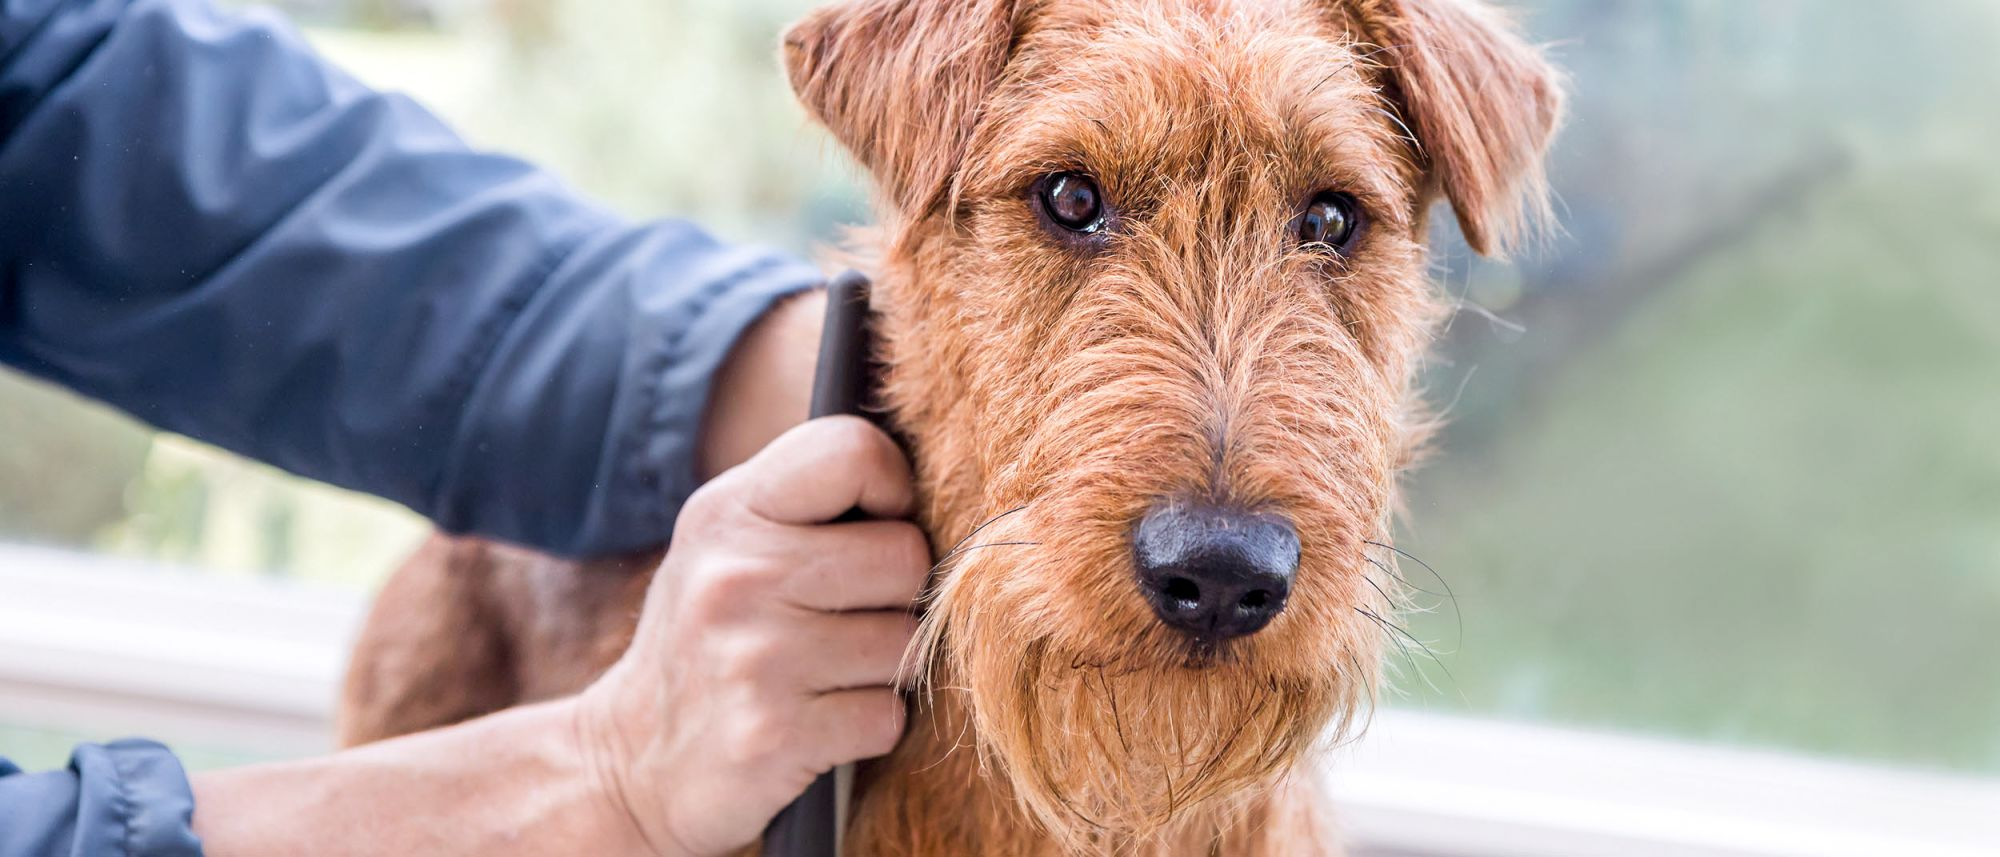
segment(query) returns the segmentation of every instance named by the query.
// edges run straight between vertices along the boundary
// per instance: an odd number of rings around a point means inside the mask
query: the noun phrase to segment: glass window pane
[[[1457,602],[1418,593],[1440,608],[1411,625],[1442,657],[1403,683],[1425,707],[1661,733],[1971,771],[2000,772],[2000,636],[2000,309],[2000,161],[1994,158],[1997,17],[1989,3],[1538,2],[1528,20],[1574,76],[1573,117],[1552,159],[1565,235],[1510,268],[1454,258],[1446,288],[1465,297],[1428,382],[1451,418],[1437,452],[1411,485],[1402,545],[1449,581]],[[1417,587],[1441,589],[1431,573],[1406,560],[1402,570]]]
[[[1888,4],[1850,0],[1537,0],[1510,4],[1572,76],[1571,119],[1552,157],[1561,234],[1509,264],[1470,259],[1439,211],[1441,288],[1464,305],[1443,335],[1425,383],[1448,428],[1406,491],[1402,571],[1432,610],[1406,619],[1423,648],[1395,654],[1401,705],[2000,774],[2000,462],[2000,220],[1998,9],[1981,0]],[[866,215],[858,179],[797,111],[774,61],[776,33],[815,0],[467,3],[294,0],[316,44],[367,82],[412,93],[478,143],[531,157],[634,216],[687,215],[730,237],[805,248]],[[426,532],[407,510],[276,473],[0,371],[0,540],[51,543],[233,574],[279,574],[369,588]]]

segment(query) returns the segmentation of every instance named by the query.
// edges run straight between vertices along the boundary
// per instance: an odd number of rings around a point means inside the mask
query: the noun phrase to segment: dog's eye
[[[1297,220],[1298,237],[1302,244],[1322,246],[1343,255],[1348,253],[1358,232],[1362,217],[1358,202],[1348,194],[1336,192],[1322,192],[1314,197]]]
[[[1088,176],[1079,173],[1067,172],[1048,176],[1039,183],[1038,200],[1048,217],[1057,225],[1069,231],[1086,234],[1096,233],[1103,227],[1105,219],[1101,194],[1096,182]]]

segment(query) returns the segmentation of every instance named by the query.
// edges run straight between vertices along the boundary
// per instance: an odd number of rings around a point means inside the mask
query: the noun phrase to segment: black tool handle
[[[868,407],[874,372],[868,308],[868,278],[851,269],[834,278],[828,285],[827,306],[809,413],[812,418],[843,414],[859,415],[880,423],[881,415]],[[837,857],[842,823],[842,786],[836,769],[821,775],[792,803],[775,816],[765,833],[762,850],[765,857]],[[857,508],[841,516],[840,521],[861,518]]]
[[[858,272],[849,269],[832,279],[827,288],[827,307],[809,412],[811,418],[845,414],[863,416],[880,425],[883,415],[869,407],[874,378],[873,352],[868,297],[869,279]]]

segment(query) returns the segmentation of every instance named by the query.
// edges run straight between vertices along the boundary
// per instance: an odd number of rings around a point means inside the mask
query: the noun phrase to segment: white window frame
[[[1559,857],[1566,854],[1635,857],[1992,857],[2000,854],[2000,780],[1951,777],[1744,750],[1390,709],[1377,714],[1365,739],[1338,751],[1326,776],[1357,855],[1369,857]],[[367,600],[354,592],[277,581],[200,575],[134,562],[38,548],[0,545],[0,721],[97,735],[141,725],[155,738],[295,755],[327,749],[329,716],[345,657]]]

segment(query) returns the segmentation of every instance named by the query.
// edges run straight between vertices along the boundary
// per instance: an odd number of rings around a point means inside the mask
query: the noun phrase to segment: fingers
[[[907,716],[906,702],[894,691],[884,687],[836,691],[820,695],[808,703],[805,717],[811,725],[806,734],[813,736],[819,755],[815,768],[820,771],[863,759],[885,755],[893,749],[903,733]]]
[[[789,674],[789,683],[813,693],[892,685],[917,629],[917,618],[902,611],[876,611],[856,613],[808,615],[795,625],[793,655],[786,663],[772,667]]]
[[[772,545],[784,554],[776,559],[791,567],[780,585],[780,597],[795,606],[822,611],[880,610],[908,610],[926,582],[931,565],[930,545],[918,526],[900,521],[864,521],[787,530],[782,544]]]
[[[744,501],[751,512],[770,521],[791,524],[809,524],[829,521],[857,506],[869,517],[890,519],[908,516],[914,499],[908,462],[893,440],[881,430],[859,417],[839,416],[812,420],[786,432],[745,464],[735,478],[743,480]]]

